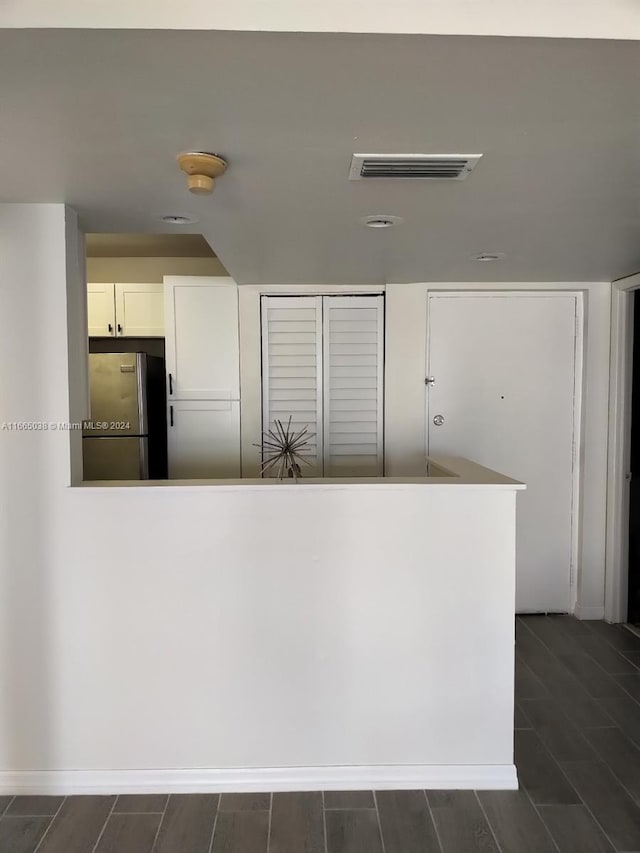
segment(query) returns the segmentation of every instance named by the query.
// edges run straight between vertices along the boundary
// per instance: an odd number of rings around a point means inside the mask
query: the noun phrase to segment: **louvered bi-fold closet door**
[[[383,383],[384,361],[384,298],[380,296],[344,297],[324,297],[323,351],[324,391],[324,477],[383,476]]]
[[[275,420],[280,420],[286,428],[291,415],[291,429],[298,431],[308,426],[308,434],[314,434],[302,452],[310,465],[300,465],[302,477],[317,477],[323,475],[322,445],[322,297],[270,297],[262,297],[263,430],[276,431]],[[278,470],[271,469],[266,476],[278,476]]]

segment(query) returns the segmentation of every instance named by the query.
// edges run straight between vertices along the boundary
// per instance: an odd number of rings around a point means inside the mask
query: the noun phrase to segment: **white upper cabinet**
[[[162,283],[88,283],[87,291],[88,336],[93,337],[164,337],[164,287]]]
[[[87,291],[88,336],[113,337],[116,333],[115,304],[114,285],[110,283],[88,283]]]
[[[164,322],[164,287],[162,283],[115,283],[116,331],[118,336],[141,337],[161,337],[165,335]]]
[[[167,386],[169,400],[238,400],[240,395],[239,374],[238,299],[237,286],[231,278],[216,277],[169,276],[164,278],[166,342]]]

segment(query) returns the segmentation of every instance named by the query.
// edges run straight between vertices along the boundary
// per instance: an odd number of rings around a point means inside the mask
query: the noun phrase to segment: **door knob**
[[[439,414],[435,416],[434,415],[433,422],[435,426],[440,426],[444,424],[445,420],[444,416],[440,414]]]

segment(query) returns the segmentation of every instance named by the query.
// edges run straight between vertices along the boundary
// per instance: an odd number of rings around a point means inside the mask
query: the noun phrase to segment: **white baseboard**
[[[574,612],[575,617],[581,620],[600,620],[604,619],[604,606],[590,606],[586,607],[576,604]]]
[[[167,793],[194,793],[331,790],[451,789],[514,790],[519,787],[514,764],[503,765],[400,765],[211,769],[100,770],[20,771],[0,771],[0,794],[24,795],[119,794]]]

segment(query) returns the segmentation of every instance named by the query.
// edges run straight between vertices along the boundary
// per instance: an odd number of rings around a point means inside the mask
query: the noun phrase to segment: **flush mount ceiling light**
[[[180,169],[187,174],[187,183],[189,191],[196,194],[209,194],[213,192],[214,180],[225,172],[227,168],[227,164],[225,160],[217,155],[206,152],[184,152],[176,156]]]
[[[177,226],[197,223],[199,220],[198,218],[189,214],[168,214],[157,217],[159,221],[168,224]]]
[[[397,216],[381,214],[376,215],[371,215],[361,218],[359,221],[364,225],[371,228],[389,228],[403,223],[404,222],[403,218]]]
[[[506,253],[479,253],[481,254],[473,255],[470,259],[481,262],[491,262],[501,260],[506,257]]]

